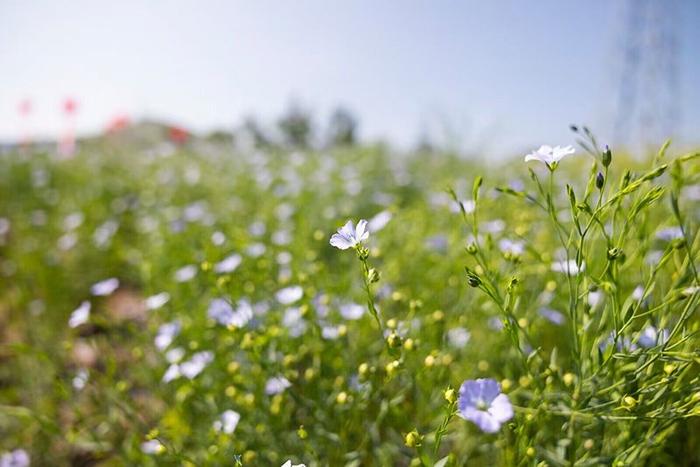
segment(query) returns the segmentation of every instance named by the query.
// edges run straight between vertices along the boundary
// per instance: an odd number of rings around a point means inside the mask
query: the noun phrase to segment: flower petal
[[[513,409],[511,404],[508,398],[505,394],[498,394],[492,402],[490,407],[489,412],[497,422],[501,423],[505,422],[509,420],[513,417]]]
[[[369,231],[367,230],[367,226],[368,222],[362,218],[357,224],[355,235],[355,239],[358,243],[367,240],[369,235]]]
[[[330,240],[330,244],[335,247],[339,249],[344,250],[350,248],[354,246],[354,242],[343,235],[338,233],[333,234]]]

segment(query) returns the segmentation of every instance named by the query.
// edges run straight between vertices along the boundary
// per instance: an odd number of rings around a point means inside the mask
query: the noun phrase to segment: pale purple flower
[[[141,449],[143,453],[148,454],[158,454],[164,451],[165,447],[161,443],[160,441],[155,439],[146,441],[141,444]]]
[[[369,232],[367,229],[368,222],[362,218],[355,227],[350,219],[346,224],[337,231],[337,233],[332,235],[330,240],[330,244],[335,247],[342,250],[350,248],[354,248],[369,238]]]
[[[72,312],[68,322],[69,327],[75,328],[89,321],[91,305],[89,301],[83,301],[77,309]]]
[[[78,240],[77,236],[74,232],[70,232],[63,235],[58,239],[57,244],[59,249],[63,251],[67,251],[73,248],[77,244]]]
[[[98,282],[92,285],[91,289],[91,293],[96,296],[105,296],[109,295],[115,291],[119,286],[119,280],[116,278],[111,278]]]
[[[279,290],[275,295],[277,301],[284,305],[288,305],[293,303],[301,299],[303,295],[303,290],[301,286],[290,286]]]
[[[368,231],[375,233],[379,231],[385,227],[391,219],[392,215],[391,211],[385,210],[380,212],[370,219],[368,223]]]
[[[170,299],[170,296],[168,292],[163,292],[147,297],[145,301],[146,308],[150,310],[154,310],[159,308],[165,305]]]
[[[455,327],[457,328],[450,329],[447,333],[447,339],[450,345],[456,348],[464,348],[470,339],[471,335],[469,331],[462,327]]]
[[[223,245],[226,240],[226,236],[221,232],[220,231],[216,231],[211,235],[211,240],[214,245],[219,246]]]
[[[10,452],[4,453],[0,458],[0,467],[30,467],[30,458],[28,453],[23,449],[17,449]]]
[[[364,306],[354,303],[347,303],[345,304],[341,304],[339,308],[342,317],[347,320],[357,320],[361,318],[364,314],[366,310]]]
[[[555,272],[567,273],[571,275],[577,275],[585,270],[585,263],[581,264],[580,269],[575,260],[570,260],[568,261],[559,261],[551,264],[551,270]]]
[[[596,306],[601,301],[603,297],[603,293],[599,290],[594,290],[596,291],[590,291],[588,294],[587,301],[588,303],[592,308]]]
[[[265,253],[266,249],[266,248],[265,244],[257,242],[250,245],[246,248],[246,254],[251,257],[256,258],[261,256]]]
[[[184,376],[189,379],[193,379],[202,372],[207,365],[214,359],[214,354],[209,351],[202,351],[196,353],[188,360],[179,364],[172,363],[166,371],[163,377],[163,382],[167,383],[182,376]]]
[[[340,337],[340,331],[339,327],[326,325],[321,328],[321,332],[322,338],[323,338],[327,340],[334,340]]]
[[[209,351],[203,351],[193,354],[189,360],[180,364],[180,373],[189,379],[195,378],[214,358],[214,354]]]
[[[644,296],[645,291],[643,286],[639,285],[637,286],[636,286],[631,295],[632,298],[637,301],[641,301]]]
[[[241,300],[237,303],[236,310],[224,299],[217,298],[211,301],[208,310],[208,317],[214,320],[221,325],[228,326],[243,327],[253,318],[253,311],[249,302],[245,300]]]
[[[228,273],[232,272],[240,265],[242,261],[242,257],[238,254],[234,253],[227,257],[225,259],[214,265],[214,272],[218,274]]]
[[[504,253],[508,253],[515,256],[519,256],[523,254],[525,245],[523,241],[513,241],[509,239],[504,239],[499,240],[499,249]]]
[[[173,341],[177,336],[181,329],[181,325],[177,320],[172,322],[163,324],[159,328],[156,335],[154,343],[157,348],[162,351],[166,349]]]
[[[265,387],[265,393],[268,395],[274,395],[279,394],[283,392],[292,385],[286,378],[280,376],[276,376],[278,377],[273,377],[267,380]]]
[[[650,325],[643,329],[638,340],[638,344],[644,348],[648,348],[663,344],[668,340],[669,335],[669,331],[666,329],[657,330],[657,328]]]
[[[163,382],[168,383],[173,380],[178,378],[181,376],[180,369],[178,364],[171,364],[166,371],[162,379]]]
[[[683,238],[683,232],[681,228],[677,226],[673,227],[669,227],[661,229],[656,233],[656,237],[661,240],[666,241],[670,241]]]
[[[561,312],[548,308],[539,308],[539,314],[552,323],[558,325],[562,325],[565,320],[565,316]]]
[[[288,330],[290,337],[299,337],[306,331],[307,327],[307,323],[302,317],[301,309],[298,307],[286,308],[283,316],[282,323]]]
[[[79,391],[83,389],[87,383],[89,379],[89,371],[86,369],[79,369],[76,374],[76,375],[72,380],[72,384],[73,388]]]
[[[165,356],[166,360],[170,363],[176,363],[180,362],[185,355],[185,349],[181,347],[176,347],[166,351]]]
[[[557,146],[553,147],[546,145],[542,145],[540,148],[525,156],[525,162],[531,161],[533,160],[542,162],[551,167],[553,165],[557,163],[566,156],[575,153],[575,149],[570,145],[565,147]]]
[[[186,265],[176,271],[174,276],[176,281],[181,283],[186,282],[194,278],[197,272],[197,267],[194,265]]]
[[[227,434],[232,434],[235,430],[239,422],[241,417],[239,413],[233,410],[227,410],[221,414],[220,418],[213,423],[213,427],[215,431],[220,432]]]
[[[484,379],[480,378],[475,380],[466,380],[459,389],[458,413],[461,417],[474,423],[485,433],[495,433],[500,429],[501,425],[513,417],[513,408],[507,396],[501,393],[500,384],[495,380],[490,378]]]
[[[485,232],[494,234],[502,232],[505,229],[506,225],[504,221],[500,219],[496,219],[494,220],[485,222],[480,225],[480,230]]]

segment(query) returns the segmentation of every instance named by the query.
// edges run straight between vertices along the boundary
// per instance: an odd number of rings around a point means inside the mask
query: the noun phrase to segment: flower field
[[[574,466],[700,465],[700,281],[700,155],[665,146],[647,158],[636,158],[599,145],[587,129],[574,128],[575,147],[543,146],[529,154],[486,163],[432,151],[398,154],[383,146],[338,146],[325,150],[241,147],[216,139],[127,144],[105,137],[82,142],[72,159],[47,151],[9,151],[0,156],[0,465],[94,465],[291,466]]]

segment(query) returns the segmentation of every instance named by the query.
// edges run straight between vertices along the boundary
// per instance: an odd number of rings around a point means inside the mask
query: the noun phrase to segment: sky
[[[381,138],[400,146],[409,146],[425,135],[466,150],[495,154],[526,149],[541,144],[570,144],[573,140],[567,125],[585,122],[604,140],[612,139],[620,77],[621,39],[624,35],[623,0],[514,0],[352,1],[302,0],[198,1],[0,0],[0,141],[16,140],[26,135],[56,137],[73,124],[81,134],[100,131],[111,117],[125,112],[133,119],[159,118],[199,131],[237,126],[247,115],[271,122],[292,103],[300,104],[323,121],[338,104],[350,109],[360,119],[360,136],[367,140]],[[669,0],[677,6],[673,24],[679,41],[676,139],[683,144],[700,143],[700,27],[700,1]],[[72,124],[61,112],[61,101],[70,95],[80,103]],[[34,106],[29,117],[21,118],[17,110],[20,100],[30,98]]]

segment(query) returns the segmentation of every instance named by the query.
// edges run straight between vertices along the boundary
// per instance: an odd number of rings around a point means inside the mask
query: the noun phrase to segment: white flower
[[[365,307],[361,305],[354,303],[347,303],[339,306],[341,316],[347,320],[356,320],[361,318],[365,312]]]
[[[268,395],[275,395],[284,392],[284,390],[290,387],[291,383],[285,377],[279,376],[268,379],[265,386],[265,393]]]
[[[508,253],[515,256],[519,256],[523,254],[525,246],[524,242],[520,241],[514,241],[504,238],[499,241],[499,249],[504,253]]]
[[[346,224],[338,230],[336,234],[333,234],[330,240],[330,244],[335,247],[342,250],[355,247],[368,239],[369,235],[369,231],[367,229],[367,221],[363,219],[358,222],[356,228],[350,219]]]
[[[447,333],[447,339],[450,345],[456,348],[464,348],[468,342],[471,336],[470,332],[466,329],[461,327],[455,327],[457,328],[450,329]]]
[[[179,367],[179,365],[175,364],[171,364],[166,371],[162,379],[163,382],[168,383],[173,380],[179,378],[181,375]]]
[[[142,452],[146,454],[159,454],[165,450],[165,447],[158,440],[154,439],[142,443],[141,448]]]
[[[235,430],[239,422],[241,417],[239,413],[233,410],[227,410],[222,413],[219,419],[214,422],[213,426],[214,430],[218,432],[222,432],[226,434],[232,434]]]
[[[228,326],[243,327],[252,319],[253,315],[252,307],[248,301],[244,300],[239,301],[235,310],[233,308],[226,300],[218,298],[211,301],[208,310],[208,317],[216,321],[221,325]]]
[[[217,246],[221,246],[226,241],[226,237],[223,233],[219,231],[216,231],[212,234],[211,239],[212,243]]]
[[[368,223],[368,231],[377,232],[384,228],[392,218],[392,214],[389,210],[385,210],[380,212],[370,219]]]
[[[79,307],[71,313],[68,323],[70,328],[75,328],[89,321],[91,305],[89,301],[83,301]]]
[[[576,275],[585,270],[585,263],[582,263],[580,269],[577,265],[576,260],[570,260],[568,261],[560,261],[556,262],[551,265],[551,271],[558,272],[567,273],[571,275]]]
[[[157,348],[162,351],[166,349],[170,345],[180,332],[181,326],[177,320],[172,322],[163,324],[159,327],[154,343]]]
[[[340,337],[340,328],[335,326],[324,326],[321,328],[321,332],[322,338],[323,338],[327,340],[334,340]]]
[[[306,465],[304,464],[292,464],[292,462],[291,460],[287,460],[281,467],[306,467]]]
[[[175,348],[168,350],[165,355],[166,360],[170,363],[176,363],[182,360],[185,354],[185,349],[181,347],[175,347]]]
[[[170,296],[166,291],[161,293],[157,294],[147,297],[145,301],[146,308],[150,310],[154,310],[159,308],[166,304],[170,300]]]
[[[301,286],[290,286],[279,290],[275,295],[276,299],[282,304],[287,305],[291,304],[297,301],[302,298],[303,294],[303,290]]]
[[[188,265],[178,269],[175,273],[175,280],[180,283],[189,281],[194,278],[197,272],[197,269],[195,265]]]
[[[265,253],[266,249],[266,248],[265,244],[257,242],[248,246],[246,250],[246,254],[251,257],[256,258],[261,256]]]
[[[233,253],[229,256],[214,266],[214,272],[219,274],[232,272],[240,265],[242,261],[242,257],[238,254]]]
[[[181,374],[189,379],[195,378],[214,358],[213,352],[208,351],[196,352],[188,361],[181,364],[179,369]]]
[[[79,369],[76,375],[72,380],[72,384],[75,389],[79,391],[83,389],[87,383],[89,377],[89,373],[87,369]]]
[[[566,156],[575,153],[575,149],[570,145],[565,147],[557,146],[553,147],[546,145],[542,145],[539,149],[525,156],[525,160],[526,162],[534,160],[543,162],[549,166],[557,163]]]
[[[111,278],[98,282],[92,285],[91,289],[91,293],[96,296],[104,296],[109,295],[116,290],[119,286],[119,280],[116,278]]]
[[[307,327],[306,321],[302,317],[301,309],[297,307],[293,307],[285,310],[282,321],[282,324],[288,329],[290,337],[299,337],[306,331]]]
[[[603,297],[603,293],[601,291],[598,290],[589,292],[587,299],[588,303],[591,307],[595,307],[600,302]]]

